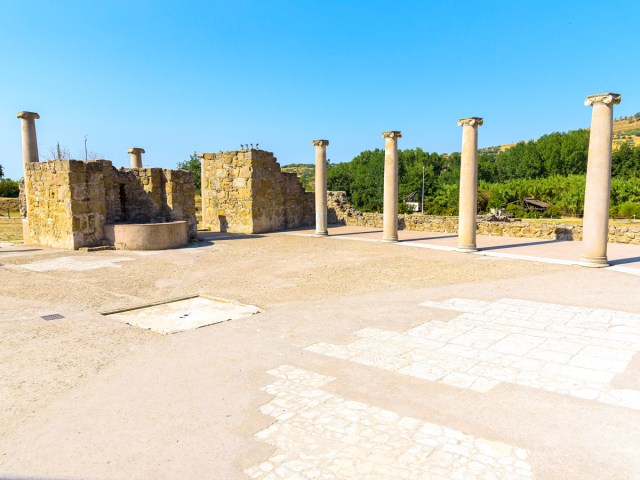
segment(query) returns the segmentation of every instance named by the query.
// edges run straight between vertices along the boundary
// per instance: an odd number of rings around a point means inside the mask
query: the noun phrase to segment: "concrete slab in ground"
[[[251,305],[243,305],[237,302],[224,301],[203,296],[198,296],[190,298],[179,299],[158,304],[119,311],[102,313],[110,319],[119,321],[137,327],[154,331],[159,333],[166,334],[195,329],[229,320],[237,320],[260,312],[259,308]]]

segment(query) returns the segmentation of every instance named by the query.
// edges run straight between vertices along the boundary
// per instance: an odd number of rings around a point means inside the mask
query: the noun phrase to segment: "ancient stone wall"
[[[158,168],[115,169],[109,161],[103,160],[86,162],[73,160],[68,161],[34,162],[29,164],[26,171],[27,192],[29,208],[28,215],[29,242],[68,249],[105,244],[104,225],[120,223],[159,223],[177,220],[187,220],[189,238],[197,239],[197,226],[195,216],[195,196],[191,173],[180,170],[166,170]]]
[[[485,235],[563,240],[582,240],[582,226],[564,224],[537,222],[530,222],[525,220],[509,221],[494,221],[478,220],[477,229],[478,234]],[[329,223],[365,227],[383,228],[383,215],[379,213],[365,213],[356,211],[354,207],[348,203],[345,192],[328,192]],[[436,216],[416,214],[399,215],[398,222],[399,229],[432,232],[457,233],[458,217],[454,216]],[[640,245],[640,226],[624,226],[610,225],[608,241],[612,243],[626,243]]]
[[[211,230],[236,233],[262,233],[314,224],[314,194],[305,192],[296,174],[283,172],[272,153],[260,150],[248,150],[201,154],[202,166],[203,227]]]

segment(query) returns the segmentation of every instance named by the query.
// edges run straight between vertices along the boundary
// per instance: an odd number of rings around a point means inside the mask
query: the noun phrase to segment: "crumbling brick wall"
[[[209,228],[213,231],[226,231],[234,233],[262,233],[304,226],[313,225],[315,221],[314,194],[305,191],[296,174],[283,172],[272,153],[261,150],[250,150],[200,154],[202,161],[202,179],[203,223],[205,228]]]
[[[104,225],[118,223],[157,223],[180,220],[186,220],[190,239],[197,239],[197,226],[195,216],[195,194],[191,173],[183,170],[166,170],[158,168],[115,169],[110,161],[102,160],[85,162],[74,160],[35,162],[27,166],[25,175],[27,186],[29,241],[36,244],[72,249],[88,246],[97,246],[105,244]]]

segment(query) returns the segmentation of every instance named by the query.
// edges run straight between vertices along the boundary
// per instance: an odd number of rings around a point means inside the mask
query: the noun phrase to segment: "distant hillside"
[[[620,148],[620,147],[624,142],[631,146],[636,146],[640,145],[640,113],[635,114],[637,115],[627,117],[623,117],[615,120],[613,125],[614,139],[613,141],[614,149]]]
[[[291,164],[281,167],[281,171],[297,174],[306,191],[314,191],[315,185],[315,164]]]
[[[614,120],[613,131],[614,135],[613,142],[613,149],[615,150],[619,149],[621,145],[625,143],[631,146],[640,146],[640,113],[636,113],[635,115],[627,117],[622,117]],[[482,154],[496,155],[500,152],[504,151],[516,145],[515,143],[501,145],[479,149],[479,153]]]

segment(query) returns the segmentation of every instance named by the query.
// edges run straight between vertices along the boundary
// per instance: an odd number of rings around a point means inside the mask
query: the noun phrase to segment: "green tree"
[[[0,181],[0,197],[4,197],[17,198],[19,195],[19,183],[10,179],[6,178],[2,178]]]
[[[195,151],[188,160],[178,163],[177,167],[180,169],[190,171],[192,174],[195,190],[196,194],[201,194],[201,162]]]

